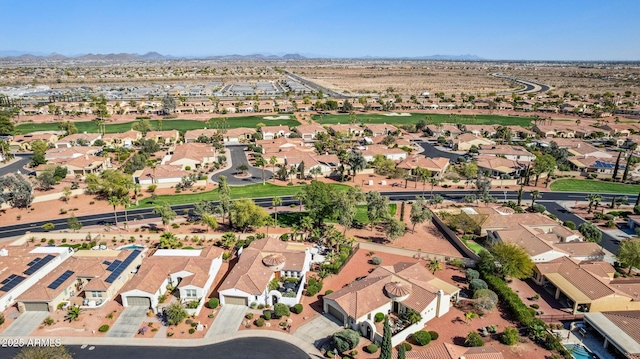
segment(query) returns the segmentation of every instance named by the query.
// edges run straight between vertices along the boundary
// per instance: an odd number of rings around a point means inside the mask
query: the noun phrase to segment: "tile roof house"
[[[523,147],[508,145],[496,145],[488,147],[482,147],[479,151],[480,155],[499,156],[504,157],[508,159],[520,162],[531,162],[535,160],[536,156],[528,151]]]
[[[16,135],[9,141],[10,151],[26,151],[31,150],[31,144],[33,141],[40,140],[44,141],[51,146],[58,141],[58,135],[52,134],[27,134],[23,135]]]
[[[110,166],[110,157],[103,157],[92,155],[84,155],[84,156],[69,158],[59,158],[48,160],[47,164],[39,166],[36,170],[36,172],[49,168],[52,166],[59,166],[67,168],[67,177],[83,177],[89,174],[100,174]]]
[[[73,252],[69,248],[59,247],[37,247],[8,246],[0,248],[0,266],[3,270],[0,275],[0,310],[4,311],[14,304],[16,299],[28,290],[41,279],[52,271],[70,257]],[[27,308],[30,310],[35,308]]]
[[[268,305],[273,305],[277,303],[284,303],[290,306],[299,303],[306,280],[306,275],[310,268],[311,254],[309,248],[299,244],[284,242],[275,237],[268,238],[254,241],[239,253],[240,257],[238,262],[229,273],[218,289],[221,303],[248,306],[254,303]],[[274,278],[281,282],[278,289],[269,290],[269,284]],[[295,283],[285,280],[285,278],[298,279]]]
[[[195,301],[200,302],[195,310],[190,309],[190,314],[198,314],[208,298],[217,274],[222,264],[222,257],[223,251],[220,247],[210,246],[199,249],[160,249],[145,259],[137,272],[125,287],[120,294],[123,306],[144,306],[158,312],[161,306],[165,306],[170,303],[160,304],[158,298],[165,293],[168,285],[175,287],[179,292],[179,297],[182,303],[186,304]]]
[[[204,136],[208,138],[212,138],[218,133],[218,129],[193,129],[195,130],[190,130],[186,131],[184,135],[184,139],[185,143],[189,143],[196,142],[197,140],[200,136]]]
[[[474,146],[480,148],[489,147],[495,145],[494,141],[469,133],[467,133],[458,135],[456,138],[449,140],[449,144],[454,150],[461,151],[466,151],[470,150]]]
[[[372,135],[372,136],[389,135],[394,133],[398,130],[396,126],[385,124],[368,124],[365,126],[365,130],[371,131]]]
[[[576,133],[575,129],[569,127],[563,126],[558,126],[542,125],[538,124],[533,127],[534,131],[543,137],[553,137],[572,138],[576,137]]]
[[[118,147],[122,147],[129,148],[133,146],[133,143],[139,140],[143,137],[141,132],[136,130],[131,130],[121,133],[116,133],[106,134],[102,136],[102,140],[108,145]]]
[[[280,137],[286,137],[288,138],[291,133],[288,126],[262,126],[260,130],[264,140],[268,140]]]
[[[572,168],[579,171],[587,173],[613,174],[615,168],[616,160],[615,158],[582,157],[575,156],[570,156],[568,160]],[[621,160],[619,164],[619,169],[620,173],[624,172],[627,164],[625,159],[621,157]]]
[[[136,176],[134,176],[134,180],[141,185],[161,184],[170,183],[176,184],[181,182],[182,177],[188,176],[190,172],[185,170],[179,165],[156,165],[155,168],[146,167]]]
[[[71,147],[79,145],[83,142],[89,146],[93,146],[94,142],[99,139],[102,138],[102,134],[90,133],[78,133],[70,135],[61,138],[54,144],[55,148],[66,147]]]
[[[180,139],[180,135],[179,131],[175,130],[164,130],[162,131],[149,131],[145,134],[145,138],[152,139],[158,143],[165,144],[172,144],[177,143]]]
[[[421,315],[421,320],[413,325],[396,323],[402,329],[391,338],[394,346],[405,340],[407,336],[424,327],[425,323],[434,318],[442,316],[448,312],[452,301],[456,300],[460,289],[454,285],[438,279],[423,265],[416,263],[401,262],[391,266],[382,266],[377,268],[365,278],[351,283],[323,298],[323,312],[331,315],[344,325],[358,331],[369,340],[382,342],[382,331],[378,329],[374,321],[375,314],[379,312],[390,313],[392,317],[398,318],[411,309]]]
[[[601,261],[582,261],[564,256],[548,262],[537,263],[534,269],[534,281],[538,284],[543,286],[549,291],[574,314],[579,313],[611,311],[640,310],[640,281],[634,278],[614,278],[615,269],[609,263]]]
[[[503,178],[503,176],[507,176],[511,178],[518,178],[526,169],[526,165],[517,161],[505,158],[486,155],[480,155],[475,158],[478,168],[482,169],[485,173],[488,172],[490,177],[495,178]]]
[[[448,158],[441,157],[437,157],[431,158],[420,154],[416,154],[408,157],[397,165],[398,168],[404,169],[409,171],[413,171],[417,168],[427,169],[432,172],[432,176],[441,177],[444,173],[448,167],[450,163]]]
[[[206,164],[212,163],[217,160],[217,154],[215,148],[208,144],[200,143],[186,143],[175,146],[175,148],[169,159],[164,159],[162,164],[179,165],[185,170],[187,166],[193,169],[198,168]]]
[[[79,251],[54,269],[16,299],[20,311],[36,310],[41,311],[54,311],[60,303],[88,308],[98,307],[110,300],[114,299],[122,286],[132,277],[132,273],[142,261],[141,250],[103,250],[101,251]]]
[[[423,347],[416,347],[414,346],[412,351],[406,352],[406,359],[458,359],[462,358],[467,359],[503,359],[504,357],[501,351],[493,347],[489,344],[482,347],[465,347],[443,342],[437,343],[432,342],[430,345]]]
[[[374,162],[374,155],[379,154],[383,155],[386,158],[394,161],[398,161],[403,160],[407,158],[407,152],[399,148],[390,148],[386,146],[382,145],[370,145],[366,146],[360,151],[367,162]]]
[[[476,136],[487,137],[494,137],[497,133],[496,126],[492,125],[471,125],[469,124],[464,126],[464,130]]]
[[[631,359],[636,359],[640,358],[640,311],[636,310],[630,311],[607,311],[592,313],[586,313],[584,317],[584,322],[586,325],[586,329],[599,333],[603,348],[613,353],[615,357],[621,357]]]
[[[222,133],[223,139],[224,144],[234,144],[243,143],[251,139],[256,132],[256,130],[252,128],[241,127],[237,128],[229,129]]]
[[[309,125],[302,125],[298,126],[294,129],[301,137],[305,141],[310,141],[314,140],[319,133],[327,133],[327,130],[323,127],[317,124],[311,124]]]

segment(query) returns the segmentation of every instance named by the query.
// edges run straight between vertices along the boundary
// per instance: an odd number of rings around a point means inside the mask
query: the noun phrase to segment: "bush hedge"
[[[385,315],[383,313],[379,312],[375,314],[374,319],[374,320],[376,323],[381,322],[384,320]]]
[[[480,279],[474,279],[470,281],[469,285],[469,289],[473,292],[475,293],[477,290],[484,289],[488,289],[488,285],[484,280]]]
[[[412,337],[416,344],[420,346],[424,346],[430,343],[431,339],[430,334],[425,331],[422,330],[415,332]]]
[[[219,305],[219,299],[217,298],[210,298],[208,302],[208,305],[210,309],[214,309],[218,307]]]
[[[377,344],[373,343],[374,344],[367,345],[365,348],[366,352],[372,354],[377,352],[379,348],[379,346]]]
[[[291,309],[292,312],[296,314],[300,314],[303,310],[303,305],[298,303],[299,304],[295,304]]]
[[[432,341],[434,341],[438,339],[439,335],[437,332],[434,331],[430,331],[428,332],[430,336]]]
[[[107,324],[100,326],[98,330],[100,332],[107,332],[109,329],[110,328],[109,325],[105,325]]]
[[[322,288],[322,282],[319,281],[314,278],[310,278],[307,285],[306,291],[306,295],[309,296],[313,296],[320,292]]]
[[[266,310],[263,312],[263,316],[265,320],[270,320],[272,316],[270,310]]]
[[[258,327],[263,327],[265,323],[265,320],[263,318],[259,318],[255,320],[254,324]]]

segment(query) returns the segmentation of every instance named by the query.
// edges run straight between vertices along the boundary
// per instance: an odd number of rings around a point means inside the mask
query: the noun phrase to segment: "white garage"
[[[224,303],[227,304],[241,305],[246,306],[248,305],[246,297],[228,296],[224,296]]]
[[[25,310],[26,311],[49,311],[49,306],[47,302],[24,302]]]
[[[128,306],[143,306],[149,308],[151,307],[151,299],[147,297],[135,296],[127,296],[126,299]]]

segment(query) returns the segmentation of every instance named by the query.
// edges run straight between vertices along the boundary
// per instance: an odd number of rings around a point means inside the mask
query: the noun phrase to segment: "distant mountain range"
[[[305,56],[297,53],[272,55],[262,54],[238,55],[240,54],[208,56],[177,56],[165,55],[155,52],[149,52],[142,55],[134,53],[102,54],[86,54],[71,56],[67,56],[56,53],[47,54],[36,52],[10,51],[0,51],[0,59],[11,60],[36,61],[40,60],[59,61],[67,60],[90,61],[152,61],[169,60],[192,59],[217,60],[298,60],[318,58],[329,59],[333,57],[314,55],[309,55]],[[483,61],[484,59],[475,55],[433,55],[431,56],[405,57],[370,56],[358,57],[352,57],[352,59],[389,59],[412,60],[443,60],[466,61]]]

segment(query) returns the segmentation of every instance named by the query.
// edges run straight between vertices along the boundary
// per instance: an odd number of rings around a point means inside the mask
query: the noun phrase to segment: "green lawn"
[[[453,123],[476,124],[516,125],[527,126],[531,126],[531,118],[527,117],[515,117],[492,115],[455,115],[422,113],[411,113],[411,116],[386,116],[383,114],[364,114],[360,113],[356,115],[359,122],[379,124],[384,123],[401,125],[402,124],[416,123],[421,119],[425,119],[429,124],[438,123]],[[331,114],[329,115],[314,115],[313,119],[321,124],[326,124],[349,123],[349,114]]]
[[[255,128],[257,124],[262,123],[269,125],[277,125],[296,126],[300,124],[297,120],[293,119],[285,120],[266,120],[261,116],[246,116],[244,117],[237,117],[227,118],[226,124],[227,128],[233,128],[244,127]],[[175,129],[182,132],[189,130],[206,128],[207,124],[203,121],[195,120],[169,119],[171,120],[162,120],[162,130]],[[59,130],[57,123],[27,123],[17,125],[15,128],[23,134],[39,131],[55,131]],[[131,122],[105,125],[105,133],[119,133],[131,130],[132,125],[135,121]],[[79,132],[98,132],[98,128],[93,121],[82,121],[78,122],[74,122]],[[159,129],[158,120],[149,120],[155,129]],[[213,119],[208,126],[211,128],[215,128],[217,122]]]
[[[477,254],[478,254],[483,250],[485,250],[485,248],[481,245],[473,241],[465,241],[466,246]]]
[[[301,190],[302,186],[278,186],[268,183],[264,185],[258,184],[236,187],[231,187],[231,199],[248,198],[261,198],[279,196],[293,196]],[[143,199],[136,208],[152,207],[156,202],[166,202],[172,205],[195,203],[205,200],[210,201],[218,200],[219,198],[217,189],[212,191],[193,193],[183,193],[172,195],[159,195],[153,202],[148,198]],[[350,187],[346,185],[332,184],[339,191],[345,190]]]
[[[577,192],[610,193],[638,194],[640,191],[640,185],[633,185],[616,183],[593,180],[563,179],[555,181],[550,185],[552,191]]]

